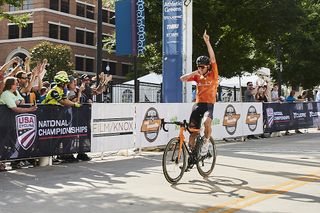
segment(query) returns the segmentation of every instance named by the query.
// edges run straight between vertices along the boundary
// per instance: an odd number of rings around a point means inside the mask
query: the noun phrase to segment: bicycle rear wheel
[[[163,172],[166,179],[169,183],[174,184],[178,182],[181,179],[186,168],[186,149],[184,145],[183,144],[180,157],[178,160],[179,144],[179,140],[178,138],[174,138],[169,141],[169,142],[166,147],[163,154],[162,163]]]
[[[197,169],[200,175],[204,177],[208,177],[212,172],[214,168],[216,161],[216,149],[214,141],[212,137],[210,137],[209,143],[209,148],[208,152],[205,156],[201,156],[200,153],[201,148],[203,144],[203,140],[199,143],[197,155],[198,155]]]

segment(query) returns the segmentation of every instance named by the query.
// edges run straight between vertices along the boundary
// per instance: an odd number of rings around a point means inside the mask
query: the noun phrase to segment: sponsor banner
[[[170,131],[166,132],[164,130],[160,129],[161,119],[163,119],[168,122],[171,121],[182,121],[185,119],[188,121],[191,113],[192,105],[193,104],[183,103],[181,104],[136,104],[136,139],[138,143],[136,145],[137,148],[142,147],[151,147],[156,146],[163,145],[167,144],[170,139],[179,135],[179,127],[175,125],[167,125],[166,128]],[[186,131],[184,136],[189,137],[189,135]]]
[[[90,134],[91,136],[90,121],[91,111],[89,105],[85,105],[80,108],[69,108],[57,106],[40,105],[37,111],[33,113],[25,113],[17,114],[13,112],[5,106],[0,106],[0,130],[1,134],[0,141],[0,160],[46,156],[65,154],[69,153],[86,152],[90,152]]]
[[[242,111],[242,104],[240,103],[216,103],[214,107],[213,120],[212,137],[215,139],[219,139],[231,137],[237,137],[242,135],[242,127],[244,116],[241,115]]]
[[[163,41],[164,55],[168,56],[169,55],[181,55],[183,50],[182,48],[183,46],[183,0],[163,0]]]
[[[244,116],[243,119],[242,127],[243,131],[242,134],[243,136],[248,135],[262,134],[263,132],[263,115],[262,104],[260,103],[243,103],[242,106],[242,116]]]
[[[264,126],[265,132],[272,132],[288,130],[292,130],[302,128],[308,128],[317,127],[319,120],[319,110],[317,102],[300,102],[296,103],[263,103],[264,115]]]
[[[184,7],[183,0],[163,0],[163,90],[162,92],[163,102],[168,103],[182,103],[182,83],[180,80],[180,76],[182,75],[183,65],[183,7]]]
[[[123,149],[127,149],[134,148],[134,140],[135,118],[134,120],[135,106],[132,104],[105,104],[94,103],[92,106],[92,117],[91,126],[92,132],[91,141],[92,139],[91,148],[91,152],[115,151]]]
[[[116,22],[116,55],[139,55],[144,54],[145,48],[146,39],[145,30],[145,13],[144,0],[123,0],[115,2]]]

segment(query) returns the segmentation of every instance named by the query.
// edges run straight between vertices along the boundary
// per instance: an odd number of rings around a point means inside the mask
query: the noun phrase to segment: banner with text
[[[320,104],[317,102],[300,102],[296,103],[263,103],[264,115],[264,126],[265,132],[272,132],[288,130],[292,130],[302,128],[309,128],[316,127],[320,126],[320,120],[319,122],[320,114]]]
[[[135,108],[134,104],[104,104],[94,103],[92,106],[92,135],[91,150],[92,152],[115,151],[123,149],[129,149],[135,147],[134,142],[134,130],[135,128],[134,123],[135,121],[134,116],[135,112]]]
[[[182,74],[183,66],[183,9],[184,5],[183,0],[163,0],[163,90],[162,92],[163,102],[168,103],[181,103],[183,99],[182,98],[182,83],[179,78]]]
[[[46,156],[83,152],[90,152],[90,137],[91,133],[90,126],[91,112],[90,105],[85,105],[80,108],[69,108],[57,106],[44,105],[40,105],[35,113],[26,113],[16,114],[5,106],[0,106],[0,131],[1,135],[0,140],[0,160]]]

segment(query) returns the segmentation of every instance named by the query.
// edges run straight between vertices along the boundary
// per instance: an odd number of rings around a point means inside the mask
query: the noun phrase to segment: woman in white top
[[[37,108],[36,106],[28,107],[30,108],[23,108],[18,106],[21,105],[25,103],[24,99],[23,98],[19,93],[17,90],[17,88],[18,82],[16,78],[12,77],[9,77],[5,79],[3,92],[0,97],[0,104],[6,104],[8,108],[9,108],[15,112],[18,113],[34,112]]]

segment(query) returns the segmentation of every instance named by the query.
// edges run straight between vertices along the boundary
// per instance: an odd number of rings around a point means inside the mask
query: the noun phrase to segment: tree
[[[11,22],[13,23],[17,23],[18,25],[22,27],[26,25],[26,21],[28,21],[30,17],[30,14],[15,15],[11,15],[6,12],[2,11],[3,5],[7,4],[11,6],[17,7],[18,8],[22,6],[23,4],[23,0],[1,0],[0,3],[0,21],[3,19],[7,19]]]
[[[31,66],[35,66],[35,64],[44,59],[48,59],[49,66],[45,69],[47,69],[47,72],[45,78],[48,80],[52,81],[55,74],[59,71],[65,71],[69,74],[73,74],[73,65],[71,61],[72,51],[70,47],[66,45],[60,45],[62,44],[57,45],[46,41],[37,45],[33,48],[30,50],[32,59],[32,63]]]

